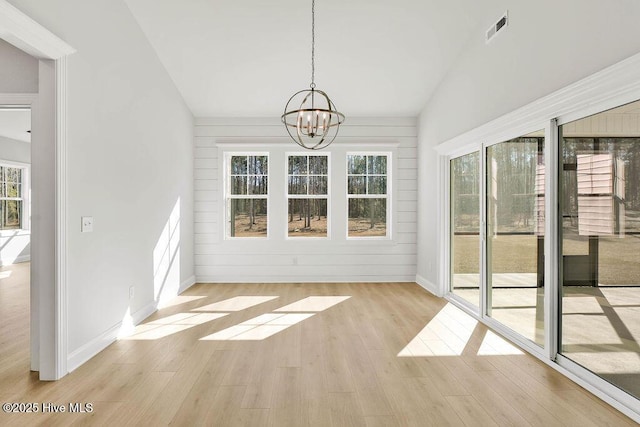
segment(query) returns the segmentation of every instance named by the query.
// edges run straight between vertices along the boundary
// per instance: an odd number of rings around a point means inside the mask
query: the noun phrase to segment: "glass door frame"
[[[489,316],[490,300],[491,296],[488,287],[488,260],[487,179],[487,156],[489,147],[541,130],[544,131],[545,194],[545,209],[544,260],[557,260],[559,243],[557,232],[557,213],[555,208],[557,204],[557,169],[558,135],[555,120],[547,120],[516,129],[512,132],[488,139],[482,144],[483,186],[481,212],[483,225],[482,256],[482,271],[484,294],[482,317],[486,324],[499,332],[529,352],[541,358],[549,360],[554,360],[557,353],[557,338],[556,329],[558,290],[558,279],[557,262],[544,262],[544,345],[540,346],[497,320]]]
[[[640,412],[640,400],[604,379],[561,353],[562,339],[562,291],[560,282],[563,274],[562,268],[563,264],[561,247],[562,237],[559,220],[562,216],[561,207],[558,199],[561,189],[561,185],[559,163],[561,159],[561,149],[559,138],[559,130],[562,125],[600,113],[635,101],[640,100],[640,86],[637,90],[612,96],[603,101],[576,110],[566,114],[560,115],[553,121],[557,146],[555,152],[556,158],[555,162],[556,168],[556,207],[555,211],[556,229],[556,279],[556,288],[554,301],[555,343],[555,354],[551,360],[560,367],[562,372],[603,400],[607,402],[632,418],[637,417]],[[624,409],[637,407],[636,413],[631,413]],[[620,407],[619,402],[626,407]]]
[[[545,136],[544,154],[545,160],[545,227],[544,260],[557,260],[559,243],[557,231],[557,212],[552,213],[557,208],[557,157],[559,148],[557,127],[555,119],[535,122],[482,138],[483,142],[471,144],[444,157],[443,180],[445,211],[443,217],[446,233],[445,270],[445,297],[449,300],[527,351],[542,359],[554,361],[557,353],[557,337],[558,277],[558,262],[545,262],[544,270],[545,278],[544,301],[544,323],[545,343],[541,347],[488,315],[488,309],[490,305],[488,286],[487,227],[487,148],[539,130],[544,130]],[[480,257],[479,261],[480,271],[480,299],[477,309],[452,291],[451,221],[451,162],[455,159],[479,151],[479,179]]]

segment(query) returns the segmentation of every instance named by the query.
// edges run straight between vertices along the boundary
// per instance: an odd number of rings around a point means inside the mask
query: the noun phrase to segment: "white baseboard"
[[[68,371],[71,372],[73,371],[103,350],[116,340],[124,322],[121,321],[100,335],[71,353],[68,357],[67,362]],[[158,301],[153,301],[141,309],[131,315],[131,322],[135,325],[139,324],[152,314],[156,312],[158,308]],[[180,294],[196,283],[196,277],[192,276],[181,283],[178,292]]]
[[[181,283],[179,288],[178,291],[178,295],[182,294],[185,291],[196,283],[196,277],[195,275],[190,277]]]
[[[0,266],[8,266],[14,264],[25,262],[29,262],[30,260],[30,255],[24,255],[16,258],[10,261],[8,260],[0,260]]]
[[[299,276],[241,276],[205,276],[195,276],[196,283],[254,283],[258,284],[263,283],[375,283],[398,282],[415,283],[415,276],[353,276],[332,276],[328,277],[324,275],[320,276],[301,275]]]
[[[441,290],[434,284],[422,276],[420,275],[416,275],[416,283],[431,293],[439,297],[443,297]]]
[[[67,368],[69,373],[73,371],[99,353],[115,341],[122,326],[123,322],[121,321],[100,335],[71,353],[68,357],[67,362]],[[157,310],[157,302],[154,301],[141,309],[132,314],[132,321],[134,325],[139,324]]]
[[[133,323],[136,325],[140,324],[143,321],[157,311],[157,306],[158,304],[155,300],[136,312],[132,315]]]

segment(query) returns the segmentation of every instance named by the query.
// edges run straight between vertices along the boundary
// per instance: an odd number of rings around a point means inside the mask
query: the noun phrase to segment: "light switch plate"
[[[81,232],[85,233],[86,232],[92,232],[93,230],[93,217],[85,216],[86,217],[81,217]]]

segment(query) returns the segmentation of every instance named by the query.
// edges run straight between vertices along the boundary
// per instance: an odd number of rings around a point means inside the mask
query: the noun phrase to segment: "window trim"
[[[12,235],[17,232],[30,231],[31,227],[31,199],[30,195],[31,191],[30,180],[30,172],[31,164],[26,163],[0,159],[0,166],[21,169],[23,170],[21,183],[22,189],[22,198],[2,198],[0,199],[15,200],[22,200],[22,212],[20,224],[20,228],[14,229],[0,229],[0,235],[4,236],[8,235]]]
[[[352,151],[348,150],[345,154],[345,184],[344,192],[346,201],[345,206],[345,216],[346,222],[345,237],[347,241],[351,241],[392,240],[393,236],[392,230],[393,218],[392,212],[393,206],[392,199],[393,201],[392,184],[393,176],[392,172],[393,168],[393,151],[368,151],[364,150]],[[357,155],[365,156],[365,157],[374,156],[386,156],[387,160],[386,175],[376,174],[370,176],[386,176],[386,194],[349,194],[348,190],[349,166],[348,157]],[[354,198],[365,199],[377,199],[384,198],[386,201],[386,234],[383,236],[349,236],[349,200]],[[370,175],[366,174],[363,176],[367,177]]]
[[[332,171],[331,152],[313,153],[298,151],[284,152],[284,166],[285,170],[284,177],[285,181],[284,190],[285,207],[284,212],[288,217],[288,207],[290,199],[323,199],[327,201],[327,235],[318,237],[304,236],[289,236],[288,225],[284,225],[285,241],[322,240],[331,240],[331,187],[332,183],[331,176]],[[303,156],[308,158],[314,156],[327,158],[327,191],[326,195],[316,195],[308,194],[308,187],[307,194],[293,195],[289,195],[289,177],[294,175],[290,175],[288,170],[289,156]],[[325,176],[323,175],[312,175],[308,173],[305,175],[299,175],[308,177],[315,176]],[[284,224],[288,224],[287,219]]]

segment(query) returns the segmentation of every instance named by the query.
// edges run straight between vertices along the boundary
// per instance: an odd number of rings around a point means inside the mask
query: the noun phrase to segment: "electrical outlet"
[[[81,232],[85,233],[86,232],[92,232],[93,230],[93,217],[88,216],[84,216],[82,217],[81,218]]]
[[[135,292],[135,288],[134,286],[130,286],[129,291],[129,298],[132,299],[134,298]]]

